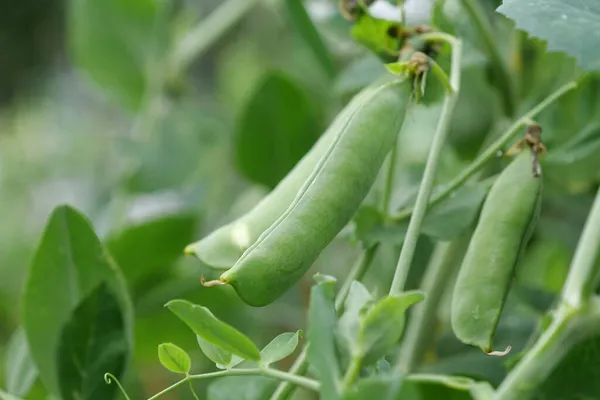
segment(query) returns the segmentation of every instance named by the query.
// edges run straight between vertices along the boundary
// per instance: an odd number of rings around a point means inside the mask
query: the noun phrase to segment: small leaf
[[[81,400],[112,399],[118,390],[117,385],[107,385],[104,381],[104,374],[109,372],[119,379],[123,376],[130,349],[124,335],[125,329],[122,313],[116,298],[110,291],[106,284],[101,284],[85,298],[81,302],[73,312],[70,319],[64,326],[61,333],[57,354],[58,374],[61,399],[66,400]]]
[[[6,353],[4,357],[4,367],[6,383],[6,388],[8,392],[17,396],[27,396],[38,375],[37,369],[30,355],[27,340],[23,329],[19,328],[13,334],[7,346]]]
[[[408,69],[408,63],[404,62],[394,62],[396,63],[391,63],[385,64],[385,66],[389,72],[390,72],[396,75],[403,75],[407,73]]]
[[[349,293],[344,306],[344,311],[338,322],[336,330],[336,336],[342,348],[346,350],[348,356],[352,355],[357,350],[358,344],[358,337],[362,311],[365,307],[372,299],[370,294],[364,285],[354,280],[351,285]]]
[[[246,336],[231,326],[217,319],[207,308],[193,304],[184,300],[172,300],[165,305],[169,309],[191,328],[194,333],[206,341],[223,349],[246,359],[254,361],[260,361],[260,354],[258,349],[254,343]]]
[[[208,400],[262,400],[269,399],[277,386],[278,382],[272,379],[259,376],[233,376],[218,379],[208,385],[207,396]]]
[[[340,367],[338,363],[335,346],[334,333],[337,318],[334,303],[334,293],[335,281],[331,280],[325,280],[313,286],[311,290],[308,321],[309,322],[308,339],[310,344],[308,352],[308,359],[310,363],[315,369],[318,377],[321,383],[321,394],[322,398],[334,400],[340,398],[340,394],[339,387],[341,379]]]
[[[402,40],[402,36],[399,31],[397,37],[388,33],[393,30],[401,31],[401,26],[396,22],[375,18],[365,12],[353,26],[351,30],[352,37],[374,53],[386,59],[397,59],[396,53],[400,48]]]
[[[576,58],[579,65],[586,70],[593,70],[600,69],[600,54],[597,50],[597,45],[600,41],[600,3],[596,0],[504,0],[502,5],[496,11],[515,21],[517,28],[524,30],[532,36],[538,37],[548,42],[548,51],[559,51],[564,52]]]
[[[197,335],[197,341],[202,351],[209,359],[215,363],[218,368],[223,369],[228,369],[232,360],[232,353],[225,350],[213,344],[208,342],[201,337]]]
[[[294,333],[284,333],[279,335],[275,338],[266,346],[261,351],[261,365],[266,367],[275,362],[287,357],[295,351],[299,341],[299,337],[303,332],[300,330]]]
[[[181,348],[171,343],[163,343],[158,346],[158,357],[161,364],[167,369],[173,372],[183,374],[189,373],[191,366],[191,360],[188,354]]]

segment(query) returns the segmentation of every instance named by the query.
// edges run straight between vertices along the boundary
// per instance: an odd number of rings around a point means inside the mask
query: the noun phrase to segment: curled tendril
[[[110,373],[105,373],[104,378],[104,379],[107,384],[111,384],[114,381],[117,385],[125,398],[128,400],[130,400],[126,392],[116,377]]]

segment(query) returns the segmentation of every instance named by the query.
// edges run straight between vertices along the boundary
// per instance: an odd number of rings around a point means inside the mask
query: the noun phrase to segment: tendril
[[[104,378],[104,379],[107,384],[111,384],[114,381],[119,388],[123,395],[127,400],[130,400],[126,392],[119,381],[115,376],[110,373],[105,373]]]

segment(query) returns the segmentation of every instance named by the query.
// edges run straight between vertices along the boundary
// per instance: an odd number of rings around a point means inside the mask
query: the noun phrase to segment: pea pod
[[[232,285],[243,300],[253,306],[264,306],[275,300],[300,279],[324,249],[350,220],[369,191],[402,125],[412,92],[413,84],[411,78],[387,82],[359,96],[358,100],[345,116],[343,123],[336,124],[334,138],[309,177],[285,212],[258,239],[242,256],[232,268],[221,275],[220,281]]]
[[[342,111],[314,145],[278,185],[251,210],[239,218],[219,228],[204,238],[187,246],[184,252],[189,255],[194,255],[209,267],[216,269],[230,269],[242,255],[259,237],[266,230],[283,214],[293,200],[304,183],[311,175],[315,167],[328,148],[347,119],[349,114],[355,110],[362,98],[376,88],[373,86],[369,86],[353,99]],[[383,80],[389,80],[388,76]]]
[[[479,220],[462,263],[454,289],[451,310],[451,322],[454,333],[464,343],[479,347],[486,353],[492,352],[492,341],[514,273],[539,218],[542,188],[542,178],[533,176],[531,172],[532,157],[530,152],[523,152],[517,156],[495,181],[484,203]]]

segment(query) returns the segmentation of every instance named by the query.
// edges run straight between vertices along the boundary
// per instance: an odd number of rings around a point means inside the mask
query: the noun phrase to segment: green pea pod
[[[253,306],[264,306],[274,301],[300,279],[324,249],[350,220],[369,191],[376,178],[380,168],[395,141],[402,124],[410,101],[413,85],[412,79],[401,79],[385,83],[360,95],[341,123],[336,125],[335,136],[324,154],[288,208],[258,239],[242,256],[232,268],[221,275],[220,282],[232,285],[242,300]]]
[[[208,266],[214,269],[230,269],[242,255],[259,237],[266,230],[283,214],[294,199],[304,183],[310,176],[321,158],[326,152],[339,131],[346,121],[350,113],[357,108],[362,98],[375,89],[374,85],[366,88],[350,102],[337,117],[326,131],[305,155],[277,186],[250,211],[236,220],[229,223],[219,228],[204,238],[187,246],[183,253],[195,256]],[[390,77],[386,76],[383,81],[389,81]]]
[[[451,310],[451,321],[453,330],[458,339],[467,344],[479,347],[488,354],[492,352],[492,341],[514,273],[539,218],[542,188],[542,178],[533,176],[531,172],[532,157],[530,152],[523,152],[517,156],[495,181],[484,203],[479,220],[468,247],[454,289]]]

